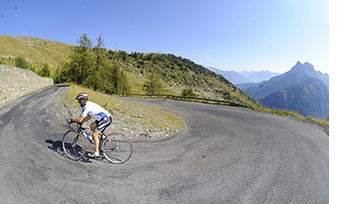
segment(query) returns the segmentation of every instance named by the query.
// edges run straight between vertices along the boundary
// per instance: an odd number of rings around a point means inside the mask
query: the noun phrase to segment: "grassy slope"
[[[56,69],[63,61],[68,61],[68,57],[72,52],[72,48],[74,46],[59,42],[24,36],[19,36],[15,38],[8,36],[0,36],[0,46],[1,44],[0,52],[0,56],[6,64],[10,65],[14,65],[15,60],[14,59],[19,56],[24,56],[27,62],[28,62],[39,70],[42,66],[43,63],[48,63],[50,66],[52,75]]]

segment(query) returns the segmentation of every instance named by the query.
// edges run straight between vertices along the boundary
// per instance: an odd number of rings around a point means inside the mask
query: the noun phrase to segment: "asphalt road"
[[[328,203],[329,177],[329,138],[323,129],[318,125],[288,117],[279,116],[240,108],[161,99],[126,98],[126,99],[145,104],[173,113],[183,118],[186,122],[188,127],[186,131],[167,141],[150,143],[134,143],[134,152],[131,159],[123,165],[110,164],[104,159],[95,160],[86,158],[77,162],[66,159],[61,150],[61,137],[68,128],[63,121],[56,119],[55,112],[60,96],[66,89],[63,85],[57,85],[30,94],[5,105],[0,108],[0,203],[7,203],[253,203]]]

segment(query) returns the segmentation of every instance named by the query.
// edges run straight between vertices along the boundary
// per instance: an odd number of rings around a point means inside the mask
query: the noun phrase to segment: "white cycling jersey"
[[[107,117],[111,117],[111,114],[103,108],[97,104],[93,102],[89,101],[87,101],[84,107],[83,107],[81,115],[85,117],[88,115],[92,116],[93,117],[97,120],[99,121],[104,118]]]

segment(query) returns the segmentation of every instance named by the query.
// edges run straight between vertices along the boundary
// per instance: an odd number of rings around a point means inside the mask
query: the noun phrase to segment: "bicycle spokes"
[[[123,163],[127,161],[131,157],[133,150],[132,144],[131,142],[126,136],[119,133],[114,133],[107,136],[109,137],[105,139],[102,144],[103,151],[103,155],[104,155],[106,159],[113,163]]]
[[[62,142],[63,149],[67,157],[68,157],[73,160],[80,160],[85,154],[85,141],[82,135],[78,133],[77,133],[73,130],[69,130],[69,131],[65,133],[63,137]]]

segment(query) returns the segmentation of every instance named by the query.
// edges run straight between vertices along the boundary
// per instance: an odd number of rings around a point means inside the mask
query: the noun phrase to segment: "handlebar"
[[[70,122],[72,123],[68,123],[68,125],[70,128],[71,129],[76,130],[80,129],[85,130],[87,129],[93,131],[93,129],[89,128],[82,127],[83,123],[84,122],[78,123],[74,123]],[[73,124],[76,125],[76,128],[72,127]]]

